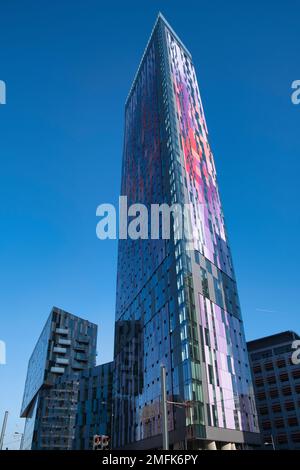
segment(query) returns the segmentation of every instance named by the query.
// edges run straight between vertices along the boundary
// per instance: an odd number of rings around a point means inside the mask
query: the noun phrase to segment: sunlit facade
[[[259,434],[251,376],[236,284],[218,189],[214,161],[208,140],[208,133],[191,55],[163,17],[159,14],[126,102],[121,194],[128,197],[128,204],[141,203],[150,208],[150,204],[190,204],[189,221],[193,235],[192,244],[185,239],[175,240],[175,226],[170,239],[146,240],[119,239],[115,339],[114,416],[114,448],[148,449],[161,447],[160,366],[165,364],[167,372],[167,393],[169,402],[188,402],[189,408],[168,405],[168,424],[171,445],[174,449],[235,448],[259,444]]]

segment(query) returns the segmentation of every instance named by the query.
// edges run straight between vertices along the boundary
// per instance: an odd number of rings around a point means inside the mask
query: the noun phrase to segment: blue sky
[[[17,446],[13,433],[22,430],[23,421],[17,419],[22,397],[28,359],[51,308],[55,305],[99,323],[98,362],[112,359],[117,245],[115,241],[99,241],[95,234],[97,205],[104,202],[116,203],[119,194],[122,150],[124,104],[133,77],[157,14],[160,9],[193,55],[217,167],[220,188],[238,282],[247,338],[251,339],[285,329],[296,329],[299,333],[299,147],[300,107],[291,103],[291,82],[300,78],[299,59],[299,1],[191,1],[187,3],[171,0],[103,2],[93,0],[59,1],[2,0],[0,7],[0,79],[7,83],[7,104],[0,107],[0,258],[1,262],[0,337],[7,344],[7,365],[0,367],[0,422],[6,408],[10,413],[6,442],[9,447]]]

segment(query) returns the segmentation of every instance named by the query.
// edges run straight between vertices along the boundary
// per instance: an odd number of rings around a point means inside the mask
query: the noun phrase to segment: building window
[[[280,377],[280,381],[283,382],[287,382],[289,379],[288,373],[284,372],[286,373],[281,373],[279,377]]]
[[[280,434],[277,436],[277,440],[278,444],[284,444],[288,442],[288,439],[286,434]]]
[[[280,419],[276,419],[274,422],[276,428],[284,428],[284,419],[282,418],[278,418]]]
[[[258,361],[262,359],[272,357],[272,350],[266,350],[266,351],[254,353],[251,354],[251,359],[254,361]]]
[[[285,409],[288,411],[293,410],[295,409],[295,405],[293,401],[288,401],[290,402],[285,402]]]
[[[271,429],[271,422],[269,421],[264,421],[263,423],[262,421],[262,426],[263,430],[266,430]]]
[[[294,379],[296,379],[300,378],[300,369],[293,371],[292,374]]]
[[[259,413],[262,415],[267,415],[268,413],[268,407],[266,406],[262,407],[259,408]]]
[[[300,432],[295,432],[297,433],[292,433],[291,438],[292,436],[292,441],[295,442],[300,442]]]
[[[210,365],[208,365],[209,381],[210,384],[214,384],[214,378],[213,367]]]
[[[280,403],[276,403],[272,405],[272,409],[274,413],[281,412],[282,408],[281,410],[281,406]]]
[[[259,387],[263,386],[264,384],[263,378],[256,378],[255,381],[256,386]]]
[[[256,365],[258,366],[254,366],[253,369],[254,374],[257,374],[262,372],[262,369],[260,365]]]
[[[288,423],[290,427],[298,426],[298,420],[297,416],[292,416],[288,418]]]
[[[257,399],[261,401],[261,400],[265,400],[266,398],[266,394],[263,390],[262,392],[258,392],[256,395]]]
[[[279,393],[277,389],[271,389],[270,391],[269,389],[269,394],[271,398],[277,398],[279,395]]]
[[[291,347],[289,343],[288,345],[281,346],[277,348],[274,349],[274,353],[275,355],[279,355],[283,354],[288,353],[291,351]]]
[[[282,368],[286,366],[286,362],[285,359],[278,359],[277,362],[277,366],[278,368]]]

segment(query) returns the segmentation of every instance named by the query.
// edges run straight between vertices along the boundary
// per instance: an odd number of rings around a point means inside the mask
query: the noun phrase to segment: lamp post
[[[168,431],[167,410],[167,405],[169,404],[180,408],[184,408],[189,410],[190,414],[190,422],[192,427],[193,407],[197,402],[190,401],[180,402],[176,402],[167,400],[166,389],[166,369],[164,365],[161,365],[161,383],[162,417],[162,423],[163,445],[163,450],[169,450],[169,435]],[[186,451],[187,449],[187,439],[185,443]]]
[[[275,445],[274,439],[272,433],[271,436],[271,442],[265,442],[264,444],[265,446],[269,446],[272,445],[272,449],[275,451],[276,450]]]
[[[169,450],[169,438],[168,430],[167,409],[167,405],[166,384],[166,369],[164,365],[161,365],[161,386],[162,408],[162,421],[163,443],[163,450]]]

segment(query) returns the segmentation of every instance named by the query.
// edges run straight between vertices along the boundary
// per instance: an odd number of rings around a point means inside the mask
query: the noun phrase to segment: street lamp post
[[[190,413],[190,423],[192,427],[193,410],[193,406],[195,406],[196,402],[190,401],[180,402],[176,402],[167,400],[166,389],[166,369],[164,365],[161,365],[161,390],[162,412],[162,423],[163,445],[163,450],[169,450],[169,435],[168,431],[167,408],[168,404],[172,405],[176,407],[188,409]],[[185,446],[187,451],[187,439],[185,439]]]
[[[161,386],[162,408],[162,420],[163,442],[163,450],[169,450],[169,441],[168,428],[167,409],[167,405],[166,384],[166,369],[164,365],[161,365]]]
[[[265,442],[264,445],[267,446],[272,445],[272,449],[275,451],[276,450],[275,445],[274,439],[272,433],[271,435],[271,442]]]

